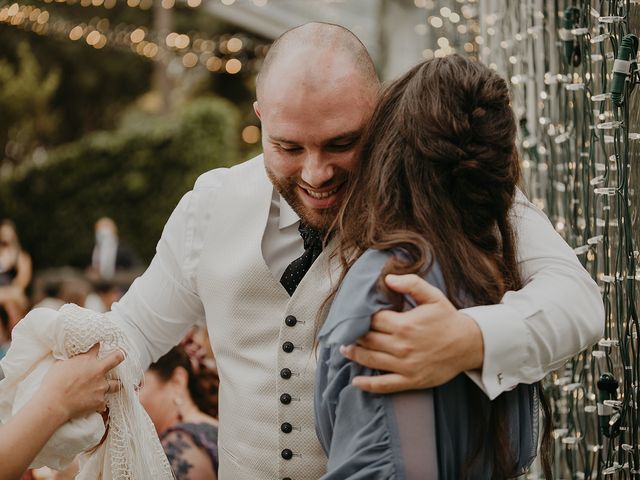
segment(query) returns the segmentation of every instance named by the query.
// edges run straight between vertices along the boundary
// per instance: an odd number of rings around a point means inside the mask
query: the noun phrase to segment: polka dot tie
[[[320,232],[301,222],[298,229],[304,243],[304,253],[289,264],[282,276],[280,281],[283,286],[290,295],[294,293],[298,285],[315,260],[320,254],[322,250],[322,237]]]

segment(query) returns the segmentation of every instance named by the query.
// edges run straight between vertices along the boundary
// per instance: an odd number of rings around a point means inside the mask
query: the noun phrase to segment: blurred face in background
[[[21,250],[17,234],[14,227],[8,223],[2,223],[0,226],[0,272],[6,271],[13,267],[16,264]]]
[[[178,409],[176,404],[184,393],[181,391],[179,383],[172,379],[166,380],[162,379],[158,373],[152,370],[146,370],[144,377],[144,381],[139,391],[139,399],[152,421],[158,433],[161,433],[178,422]]]
[[[0,247],[6,247],[17,243],[17,235],[14,229],[11,225],[7,224],[2,224],[0,227]]]
[[[95,227],[95,232],[96,242],[99,243],[107,239],[113,239],[117,238],[117,227],[115,223],[111,218],[107,217],[102,217],[96,222]]]
[[[12,330],[17,324],[26,314],[28,310],[28,300],[22,291],[18,287],[6,286],[0,289],[0,343],[6,342],[10,340]]]

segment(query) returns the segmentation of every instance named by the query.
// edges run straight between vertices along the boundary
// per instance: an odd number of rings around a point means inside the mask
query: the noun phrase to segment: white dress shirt
[[[545,215],[518,192],[511,214],[517,234],[518,261],[524,285],[520,291],[507,293],[499,305],[475,307],[463,310],[477,322],[482,332],[484,344],[484,358],[482,371],[466,372],[491,399],[521,383],[535,383],[577,353],[600,339],[604,328],[604,310],[598,287],[578,261],[573,251],[555,231]],[[191,324],[203,320],[204,311],[191,286],[188,273],[196,268],[207,226],[192,224],[193,219],[208,219],[198,212],[197,188],[183,197],[165,228],[152,264],[119,303],[114,304],[112,314],[124,319],[146,350],[141,352],[143,367],[165,351],[160,348],[176,343]],[[274,192],[262,242],[263,258],[275,278],[280,278],[289,263],[303,253],[303,243],[298,231],[299,218],[279,194]],[[221,169],[209,174],[209,191],[224,180],[226,169]],[[165,318],[181,318],[184,323],[161,322]],[[148,319],[155,316],[157,321],[138,324],[137,319]]]
[[[303,254],[304,250],[304,244],[298,230],[299,222],[299,217],[284,199],[274,189],[266,227],[262,242],[262,251],[265,262],[275,278],[280,279],[291,262]]]

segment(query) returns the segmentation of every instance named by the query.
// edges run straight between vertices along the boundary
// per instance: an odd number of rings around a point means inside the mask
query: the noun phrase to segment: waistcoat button
[[[288,315],[285,319],[285,323],[287,326],[292,327],[296,325],[297,321],[296,317],[292,315]]]
[[[283,393],[280,397],[280,400],[282,404],[290,404],[290,403],[292,399],[291,395],[287,393]]]
[[[283,352],[289,353],[293,352],[294,348],[295,348],[293,343],[288,341],[282,345]]]
[[[293,452],[289,449],[283,449],[281,453],[282,458],[286,460],[290,460],[292,458],[293,454]]]
[[[291,433],[292,429],[292,425],[290,423],[286,422],[283,422],[281,426],[281,431],[284,433]]]
[[[292,374],[291,370],[288,368],[283,368],[280,372],[280,374],[281,378],[286,379],[287,379],[291,378]]]

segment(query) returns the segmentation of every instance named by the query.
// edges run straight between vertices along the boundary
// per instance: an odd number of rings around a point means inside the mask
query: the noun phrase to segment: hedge
[[[172,115],[163,117],[140,117],[137,122],[117,131],[96,133],[52,151],[43,165],[30,168],[18,177],[0,184],[0,218],[11,218],[17,225],[23,246],[31,253],[36,268],[70,265],[83,268],[88,264],[93,246],[93,224],[100,216],[111,216],[118,224],[121,238],[134,248],[146,262],[150,260],[167,218],[183,194],[190,189],[199,174],[213,168],[230,165],[237,161],[239,136],[238,129],[238,113],[232,105],[220,99],[200,99]]]

